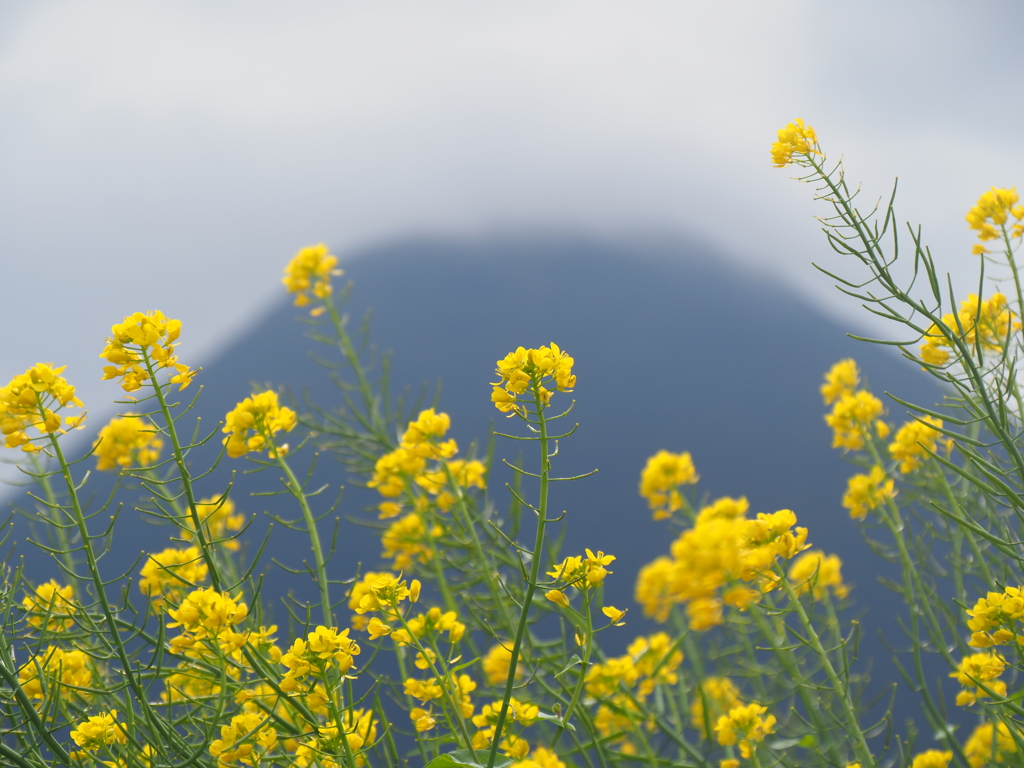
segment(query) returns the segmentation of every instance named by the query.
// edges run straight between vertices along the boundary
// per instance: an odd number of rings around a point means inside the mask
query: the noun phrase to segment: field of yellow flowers
[[[991,189],[967,215],[983,277],[1007,288],[958,298],[939,275],[918,229],[901,236],[892,202],[861,214],[841,163],[828,161],[813,129],[798,120],[781,129],[770,155],[777,168],[795,167],[831,212],[821,219],[829,244],[850,264],[849,275],[832,275],[842,290],[901,328],[890,344],[944,387],[942,405],[893,402],[911,417],[897,424],[885,403],[868,389],[854,359],[840,360],[826,373],[820,390],[834,444],[856,467],[841,503],[901,575],[892,585],[907,608],[906,640],[913,661],[899,682],[920,698],[926,722],[904,730],[884,702],[868,700],[858,658],[859,624],[848,617],[841,559],[813,546],[814,536],[789,509],[752,514],[745,497],[698,500],[698,469],[689,453],[661,450],[649,458],[639,478],[639,495],[672,537],[636,575],[618,571],[613,546],[593,530],[591,547],[565,554],[558,543],[566,521],[551,498],[587,476],[558,474],[559,453],[572,451],[574,397],[586,398],[587,381],[577,381],[574,358],[556,343],[496,351],[495,370],[480,372],[480,392],[503,418],[486,453],[459,449],[443,411],[399,407],[354,344],[333,288],[339,263],[323,244],[301,249],[286,267],[283,284],[348,368],[341,408],[304,413],[272,388],[244,394],[214,429],[195,424],[190,386],[203,374],[178,358],[183,324],[154,310],[125,316],[96,347],[122,408],[84,455],[66,455],[68,433],[85,425],[84,407],[61,367],[39,362],[0,389],[0,423],[7,448],[22,454],[54,569],[51,581],[29,584],[20,567],[5,570],[0,602],[0,763],[25,768],[57,765],[163,768],[182,766],[605,768],[615,765],[910,767],[1024,765],[1024,710],[1020,705],[1024,606],[1024,455],[1019,444],[1024,406],[1016,376],[1024,298],[1014,257],[1024,235],[1024,210],[1014,189]],[[193,459],[204,445],[220,445],[220,461],[277,475],[295,515],[277,522],[308,537],[312,558],[299,572],[312,580],[316,601],[287,603],[287,626],[273,624],[263,595],[264,545],[241,547],[252,522],[236,508],[245,475],[214,496],[200,497],[194,486],[210,470]],[[295,460],[313,448],[330,453],[375,494],[383,563],[378,571],[341,572],[331,558],[337,531],[324,522],[335,506]],[[85,472],[116,473],[118,489],[143,489],[146,514],[165,525],[170,541],[124,574],[103,571],[103,550],[113,522],[83,499]],[[628,638],[624,655],[610,653],[631,609],[655,621],[658,630]],[[635,605],[610,605],[603,588],[609,579],[635,579]],[[959,689],[952,702],[926,673],[926,657],[940,659]],[[910,239],[910,282],[893,275],[901,237]],[[504,495],[524,514],[512,527],[490,500]],[[510,466],[516,480],[500,490],[488,486],[498,462]],[[961,710],[976,722],[964,733],[956,725]]]

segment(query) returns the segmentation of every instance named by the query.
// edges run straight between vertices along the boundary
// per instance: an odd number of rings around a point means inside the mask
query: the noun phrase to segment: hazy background
[[[851,179],[864,179],[867,198],[887,193],[893,176],[902,177],[902,216],[922,224],[941,264],[970,287],[975,266],[963,214],[989,185],[1014,185],[1021,176],[1020,103],[1014,83],[1022,6],[1007,3],[786,3],[784,11],[765,3],[496,3],[5,2],[0,9],[0,257],[4,316],[18,325],[0,342],[0,368],[7,376],[40,359],[64,363],[89,403],[107,399],[96,378],[103,334],[127,312],[156,307],[186,322],[190,359],[205,358],[248,324],[277,290],[281,265],[300,245],[323,240],[343,254],[395,236],[556,229],[594,234],[679,233],[714,243],[727,259],[777,276],[821,308],[859,326],[869,322],[809,267],[811,259],[831,260],[813,219],[811,191],[768,163],[775,130],[798,115],[814,125],[829,152],[846,155]]]
[[[838,504],[849,470],[829,447],[816,390],[821,372],[838,358],[855,352],[876,386],[916,399],[935,395],[914,371],[880,349],[861,351],[843,332],[887,333],[810,266],[812,260],[848,273],[817,230],[812,190],[770,166],[768,149],[777,129],[796,116],[814,125],[831,157],[846,156],[849,178],[864,181],[865,200],[888,194],[894,176],[901,177],[900,217],[922,223],[936,259],[962,293],[977,287],[965,212],[989,185],[1011,186],[1024,176],[1015,56],[1024,9],[1012,3],[788,3],[784,12],[766,4],[450,3],[4,3],[0,12],[0,299],[7,325],[0,344],[0,379],[42,359],[64,365],[100,427],[118,390],[100,379],[102,338],[127,312],[155,308],[184,321],[182,360],[205,366],[203,417],[213,422],[256,381],[303,383],[312,375],[301,334],[281,294],[280,269],[300,246],[328,242],[357,281],[353,310],[375,309],[377,342],[396,351],[396,385],[445,378],[441,405],[453,414],[460,443],[486,438],[488,371],[508,346],[558,341],[579,358],[582,432],[569,465],[603,470],[590,486],[571,486],[572,545],[619,544],[621,579],[609,587],[615,600],[628,604],[634,570],[666,547],[634,493],[643,458],[659,448],[692,450],[710,493],[749,496],[756,512],[792,505],[818,545],[840,553],[872,628],[898,634],[871,555]],[[166,538],[127,514],[111,568]],[[354,536],[344,542],[345,569],[358,557],[375,565],[375,541]],[[607,350],[626,350],[644,365],[642,374],[605,364]],[[32,548],[19,548],[40,578],[51,566]],[[238,498],[245,511],[260,512],[268,502]],[[875,679],[894,680],[895,670],[883,664]],[[88,486],[100,499],[109,477]]]

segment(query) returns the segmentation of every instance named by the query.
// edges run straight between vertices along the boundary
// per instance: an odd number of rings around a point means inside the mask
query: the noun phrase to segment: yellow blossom
[[[101,748],[115,744],[127,744],[127,735],[124,724],[117,722],[118,713],[116,709],[111,711],[90,717],[71,731],[70,736],[79,747],[88,752],[95,752]]]
[[[686,604],[686,611],[691,631],[706,631],[723,623],[722,603],[718,598],[695,598]]]
[[[512,651],[511,647],[499,642],[499,643],[491,647],[481,660],[482,667],[487,681],[492,685],[503,685],[507,680],[511,664]],[[517,665],[516,678],[522,677],[522,667]]]
[[[206,531],[207,542],[216,542],[229,551],[238,551],[242,545],[234,538],[226,538],[230,532],[238,532],[245,526],[245,516],[236,512],[234,501],[227,497],[208,497],[197,502],[196,507],[200,520]],[[191,516],[187,514],[181,521],[184,528],[194,536],[194,531]]]
[[[605,567],[617,558],[613,555],[606,555],[602,550],[595,553],[589,549],[585,549],[586,557],[574,556],[568,557],[547,574],[556,580],[583,590],[592,587],[599,586],[610,572]],[[558,602],[556,598],[549,597],[553,602]]]
[[[518,348],[496,363],[499,381],[492,384],[492,401],[500,412],[525,414],[524,406],[518,404],[518,397],[526,394],[529,400],[539,399],[540,407],[548,406],[552,393],[545,385],[552,386],[559,392],[573,391],[577,377],[571,372],[575,360],[553,343],[534,349]]]
[[[1011,329],[1016,330],[1020,328],[1019,322],[1014,321],[1015,313],[1008,307],[1005,295],[998,292],[986,300],[980,300],[977,294],[971,294],[961,303],[956,315],[946,314],[942,316],[942,323],[955,337],[960,338],[973,354],[978,347],[984,350],[1000,350],[1005,342]],[[937,324],[932,324],[924,335],[924,342],[920,349],[921,359],[928,364],[942,366],[950,362],[953,345]]]
[[[843,396],[854,392],[859,385],[860,379],[859,372],[856,362],[849,357],[836,363],[825,375],[825,382],[820,389],[825,404],[830,405]]]
[[[778,168],[786,167],[794,162],[793,155],[804,156],[805,158],[812,154],[821,154],[817,148],[817,140],[814,128],[805,125],[803,119],[797,118],[778,131],[777,140],[771,147],[771,156],[774,166]]]
[[[841,570],[842,562],[836,554],[826,556],[821,550],[807,552],[793,562],[788,575],[789,579],[794,585],[796,594],[801,595],[813,590],[814,599],[821,600],[829,587],[838,598],[843,599],[848,595],[849,589],[842,581]]]
[[[836,400],[831,413],[825,416],[825,421],[834,431],[832,447],[859,450],[864,447],[864,436],[873,421],[882,415],[884,409],[880,400],[864,389],[853,393],[845,393]]]
[[[222,431],[229,435],[223,441],[231,458],[238,458],[249,452],[257,452],[267,449],[272,459],[279,451],[283,456],[288,446],[274,446],[273,437],[280,431],[289,432],[296,426],[296,413],[289,408],[279,405],[277,393],[269,390],[248,398],[238,403],[234,409],[226,414],[224,427]]]
[[[690,706],[690,717],[694,727],[708,736],[711,730],[721,717],[729,712],[741,702],[738,691],[730,678],[710,676],[701,681],[699,689],[693,694]]]
[[[63,650],[55,646],[49,646],[38,655],[32,658],[18,670],[18,681],[25,693],[33,700],[42,700],[57,691],[63,699],[70,699],[76,695],[89,699],[90,693],[74,689],[90,687],[92,680],[92,673],[89,667],[89,657],[79,650]]]
[[[756,703],[745,705],[738,705],[720,717],[715,727],[718,743],[724,746],[738,745],[742,757],[749,759],[752,753],[752,745],[763,741],[766,735],[773,733],[776,720],[775,715],[765,715],[767,708]]]
[[[877,465],[872,468],[868,474],[856,474],[849,478],[847,488],[842,501],[843,507],[848,509],[851,519],[863,519],[869,511],[876,509],[886,501],[895,497],[894,480],[888,478],[883,468]]]
[[[186,662],[181,662],[175,670],[164,679],[165,690],[161,695],[162,701],[167,702],[202,699],[218,695],[223,690],[214,672],[212,677],[209,671]]]
[[[169,599],[176,602],[184,591],[207,579],[208,575],[208,568],[198,547],[193,546],[185,549],[168,548],[159,553],[149,555],[140,573],[141,577],[139,587],[142,594],[150,598],[152,610],[156,613],[162,613]]]
[[[953,756],[951,751],[942,751],[933,749],[918,754],[914,757],[910,768],[947,768]]]
[[[195,589],[185,597],[177,607],[168,609],[168,628],[181,627],[181,634],[170,641],[171,651],[195,658],[201,658],[214,652],[212,647],[214,643],[224,654],[237,654],[247,641],[247,636],[234,628],[248,617],[248,606],[226,592],[220,592],[212,588]]]
[[[999,722],[997,727],[991,723],[984,723],[976,727],[964,745],[964,753],[971,768],[982,768],[993,763],[1000,764],[1007,763],[1006,755],[1015,754],[1018,750],[1014,737],[1005,723]]]
[[[313,298],[324,300],[333,293],[329,277],[344,274],[335,268],[338,262],[337,258],[329,254],[327,246],[321,243],[316,245],[304,247],[296,254],[285,268],[282,282],[290,293],[296,294],[294,306],[307,306]],[[320,314],[314,310],[312,314]]]
[[[699,479],[690,454],[686,452],[676,454],[662,450],[649,458],[641,474],[639,489],[640,496],[647,500],[655,520],[666,519],[673,513],[683,507],[684,502],[678,487],[685,484],[695,484]]]
[[[407,599],[411,602],[415,602],[414,595],[418,597],[421,586],[418,580],[413,580],[412,585],[389,572],[368,572],[363,580],[355,585],[348,605],[361,615],[369,612],[380,611],[390,615],[397,615],[396,610],[400,602]]]
[[[522,702],[512,696],[509,701],[507,720],[514,721],[523,726],[530,726],[538,719],[540,711],[538,706],[526,702]],[[483,705],[480,713],[472,718],[473,724],[479,728],[496,725],[498,716],[502,707],[502,702],[498,701],[492,704]]]
[[[335,669],[342,674],[348,674],[354,667],[354,657],[361,653],[360,647],[349,636],[349,629],[340,631],[336,628],[329,628],[321,625],[307,635],[306,639],[298,638],[294,640],[290,648],[281,658],[280,662],[287,670],[281,684],[282,689],[288,692],[312,690],[317,680],[324,680],[330,669]],[[306,679],[310,677],[315,679],[311,682]]]
[[[967,614],[971,617],[968,621],[968,628],[973,632],[969,644],[974,647],[988,647],[1007,643],[1015,639],[1019,643],[1024,642],[1024,635],[1018,632],[1017,624],[1024,616],[1024,587],[1006,587],[1003,592],[988,592],[985,598],[980,598],[972,609],[967,609]]]
[[[424,564],[431,562],[434,552],[430,540],[435,539],[443,534],[443,528],[436,523],[428,530],[421,516],[415,512],[397,520],[386,529],[381,540],[383,548],[382,557],[393,558],[392,568],[402,571],[411,569],[415,561]]]
[[[676,602],[672,590],[672,586],[677,568],[673,560],[667,557],[660,557],[641,568],[638,574],[634,596],[635,601],[643,607],[645,616],[649,617],[660,623],[665,622],[668,618],[671,608]]]
[[[46,632],[61,632],[69,629],[74,625],[73,615],[77,609],[71,584],[62,587],[54,579],[27,591],[21,605],[28,614],[26,620],[29,625],[37,629],[42,629],[45,621]]]
[[[454,611],[443,612],[436,606],[431,608],[424,614],[408,619],[407,623],[409,632],[411,632],[413,637],[420,638],[429,633],[438,633],[447,632],[451,643],[457,643],[464,635],[466,628],[464,624],[459,621]]]
[[[410,718],[414,724],[415,728],[417,732],[424,732],[435,727],[436,720],[429,711],[421,708],[413,708],[410,712]]]
[[[123,323],[113,325],[101,357],[111,364],[104,367],[104,379],[119,379],[124,392],[138,391],[151,377],[151,372],[163,368],[173,370],[169,383],[178,384],[182,390],[188,386],[197,372],[178,362],[175,347],[181,328],[181,321],[164,317],[162,312],[154,310],[146,313],[138,312],[124,318]]]
[[[950,677],[956,679],[963,689],[958,694],[956,701],[958,706],[968,706],[973,704],[980,698],[988,697],[988,693],[979,687],[979,682],[997,696],[1004,697],[1007,690],[1006,683],[998,679],[1006,667],[1005,660],[998,653],[975,653],[962,659],[956,671],[949,674]]]
[[[749,507],[749,503],[745,496],[735,499],[728,497],[723,497],[716,500],[710,505],[703,507],[699,512],[695,524],[699,525],[714,519],[733,519],[745,517]]]
[[[277,734],[275,729],[267,724],[271,720],[260,714],[249,711],[232,717],[230,725],[220,726],[220,737],[209,744],[209,753],[218,760],[218,766],[228,766],[236,762],[251,766],[258,764],[262,755],[277,747]]]
[[[893,458],[900,463],[900,471],[905,474],[913,471],[921,467],[925,458],[932,452],[936,451],[936,443],[944,437],[939,430],[944,426],[942,420],[929,416],[924,416],[921,421],[914,420],[907,423],[900,428],[895,435],[894,442],[890,444],[889,451]],[[945,440],[947,451],[951,446],[951,440]]]
[[[6,448],[19,448],[26,453],[38,453],[41,449],[35,438],[30,437],[26,430],[33,427],[41,434],[63,433],[66,429],[83,427],[84,415],[64,418],[57,412],[66,407],[73,406],[82,407],[82,402],[75,395],[75,388],[60,375],[65,367],[55,368],[49,363],[38,363],[21,374],[16,376],[4,387],[0,388],[0,431],[4,435]]]
[[[617,626],[623,626],[625,621],[622,621],[629,609],[623,610],[618,609],[613,606],[606,606],[602,608],[602,613],[609,619],[610,625]]]
[[[129,413],[119,418],[114,418],[102,428],[93,446],[97,461],[97,469],[103,471],[122,468],[144,467],[158,462],[163,443],[155,426],[144,417]]]
[[[665,632],[660,632],[647,636],[637,637],[627,648],[627,655],[639,677],[637,688],[637,694],[640,699],[644,699],[653,692],[655,686],[661,684],[673,686],[678,683],[678,669],[683,660],[683,653]]]
[[[997,227],[1005,227],[1011,217],[1018,223],[1013,226],[1012,237],[1018,237],[1022,232],[1020,222],[1024,217],[1024,207],[1017,204],[1019,199],[1016,188],[993,188],[981,195],[976,205],[970,209],[965,218],[971,229],[977,231],[980,240],[985,241],[998,239],[1001,235]]]
[[[566,768],[565,763],[559,759],[555,752],[547,748],[541,746],[537,746],[523,759],[513,764],[510,768]]]

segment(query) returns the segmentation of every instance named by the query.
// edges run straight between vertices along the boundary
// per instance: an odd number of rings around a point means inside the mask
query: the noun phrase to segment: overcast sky
[[[505,3],[8,2],[0,6],[0,287],[5,328],[0,345],[0,374],[5,380],[39,359],[63,364],[89,403],[111,398],[113,389],[99,383],[99,352],[110,325],[137,309],[157,308],[184,321],[182,359],[201,362],[279,292],[280,268],[299,246],[323,240],[343,254],[382,240],[416,234],[470,234],[541,227],[601,234],[678,233],[713,242],[739,262],[776,274],[834,313],[853,311],[808,264],[830,258],[815,222],[811,191],[770,166],[768,148],[776,129],[798,115],[814,125],[832,156],[846,155],[849,178],[863,180],[868,198],[885,194],[894,175],[901,176],[901,217],[921,222],[941,264],[970,287],[976,265],[963,215],[984,189],[1024,182],[1019,86],[1021,5],[1013,3],[665,3],[531,2]]]

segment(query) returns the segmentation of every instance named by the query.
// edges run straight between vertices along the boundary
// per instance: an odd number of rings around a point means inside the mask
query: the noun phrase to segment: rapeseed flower
[[[749,503],[745,496],[737,499],[729,497],[721,497],[711,504],[701,508],[695,521],[695,525],[700,525],[714,519],[731,519],[744,518],[749,508]]]
[[[738,745],[741,755],[748,760],[752,756],[752,745],[764,740],[765,736],[774,733],[774,727],[777,721],[774,715],[765,715],[768,708],[755,703],[737,705],[720,717],[715,727],[718,743],[724,746]]]
[[[207,534],[207,540],[218,543],[229,551],[238,551],[242,545],[234,538],[224,538],[231,532],[239,532],[245,525],[245,516],[236,512],[236,508],[233,500],[227,497],[207,497],[196,502],[196,510]],[[195,533],[192,523],[191,516],[185,516],[180,522],[185,530],[194,537]]]
[[[306,306],[314,299],[325,300],[332,294],[331,277],[341,275],[344,271],[335,269],[339,260],[329,253],[327,246],[321,243],[316,245],[302,248],[285,267],[282,282],[290,293],[296,294],[293,305],[301,307]],[[324,311],[322,307],[310,311],[314,315],[319,315]]]
[[[861,450],[864,446],[865,433],[870,433],[871,426],[882,414],[884,410],[882,402],[865,389],[852,393],[843,393],[834,403],[832,412],[825,416],[825,421],[834,431],[832,447],[853,450]]]
[[[825,596],[827,588],[831,588],[837,598],[842,599],[848,595],[849,589],[842,581],[841,570],[842,562],[836,554],[826,556],[823,551],[815,550],[804,554],[793,562],[788,574],[789,579],[794,585],[796,594],[800,595],[812,592],[816,600],[820,600]]]
[[[998,764],[1005,763],[1007,755],[1014,754],[1018,751],[1014,737],[1005,723],[999,722],[997,726],[992,723],[984,723],[976,727],[964,745],[964,753],[971,768],[982,768],[993,763]]]
[[[1015,314],[1008,306],[1006,296],[998,291],[986,300],[980,300],[977,294],[970,294],[960,305],[957,315],[943,314],[942,322],[950,332],[963,341],[972,351],[979,347],[983,350],[1000,350],[1007,339],[1011,330],[1019,330],[1020,322],[1014,320]],[[924,342],[920,349],[921,360],[929,364],[943,367],[951,360],[953,345],[937,324],[932,324],[924,334]]]
[[[184,598],[178,606],[167,610],[169,628],[181,627],[181,634],[169,641],[172,653],[180,653],[193,658],[202,658],[208,655],[216,655],[212,646],[215,642],[222,653],[236,656],[247,641],[247,634],[236,631],[235,627],[248,617],[248,606],[226,592],[220,592],[212,588],[195,589]]]
[[[843,507],[848,509],[851,519],[863,519],[869,511],[876,509],[888,500],[895,497],[894,480],[887,477],[884,469],[877,465],[872,468],[868,474],[859,473],[849,478],[847,488],[842,500]]]
[[[209,744],[209,753],[218,760],[218,766],[228,766],[237,762],[249,766],[258,765],[262,755],[274,749],[278,745],[276,729],[266,724],[271,721],[261,713],[246,712],[232,717],[230,725],[223,725],[220,729],[220,737]]]
[[[33,700],[43,700],[47,694],[53,695],[56,690],[63,699],[69,700],[76,696],[88,699],[92,694],[75,688],[89,688],[92,684],[93,676],[89,666],[89,657],[78,649],[66,650],[51,645],[38,655],[32,658],[18,670],[18,682],[28,697]]]
[[[231,458],[238,458],[249,452],[258,452],[266,449],[271,458],[287,453],[287,445],[276,446],[273,439],[280,431],[289,432],[296,426],[296,414],[292,409],[279,405],[277,392],[269,390],[248,398],[238,403],[234,409],[226,414],[224,427],[222,431],[229,435],[223,441]]]
[[[639,489],[640,496],[647,500],[655,520],[667,519],[685,504],[678,487],[685,484],[695,484],[699,479],[690,454],[686,452],[675,454],[662,450],[649,458],[641,474]]]
[[[998,679],[1006,668],[1006,661],[995,652],[973,654],[962,659],[956,671],[949,674],[949,677],[956,679],[963,689],[958,694],[956,701],[958,706],[968,706],[973,704],[980,698],[988,697],[988,693],[980,689],[979,683],[983,684],[996,695],[1002,697],[1006,695],[1006,683]]]
[[[42,629],[45,621],[45,630],[49,632],[61,632],[69,630],[74,624],[73,614],[77,611],[77,605],[74,599],[74,591],[71,585],[61,586],[53,579],[33,589],[27,590],[21,606],[27,612],[26,623],[37,629]]]
[[[124,723],[117,722],[118,714],[117,710],[111,710],[88,718],[71,731],[70,735],[74,742],[86,752],[95,752],[102,748],[117,744],[127,744],[127,735]]]
[[[330,670],[336,670],[344,676],[354,669],[354,657],[360,654],[361,650],[357,643],[350,638],[348,628],[339,632],[337,628],[331,628],[321,625],[307,635],[306,639],[299,638],[295,639],[287,652],[282,655],[280,662],[287,670],[281,682],[281,689],[287,692],[309,692],[317,682],[326,679]]]
[[[595,553],[589,549],[585,549],[586,557],[576,556],[567,557],[551,571],[546,573],[557,581],[563,582],[567,586],[573,586],[582,591],[588,588],[599,586],[610,572],[605,567],[617,558],[613,555],[607,555],[602,551]]]
[[[125,469],[148,466],[156,463],[159,459],[163,443],[155,426],[145,418],[135,414],[128,413],[121,417],[114,418],[101,429],[97,438],[93,445],[97,461],[97,470],[108,471],[119,467]]]
[[[360,615],[372,612],[381,612],[387,615],[398,616],[398,605],[403,601],[417,602],[422,587],[418,580],[413,580],[411,584],[388,572],[369,572],[354,586],[348,605]]]
[[[900,463],[900,471],[905,474],[912,472],[921,467],[925,459],[936,450],[936,445],[943,437],[941,430],[943,426],[942,420],[929,416],[924,416],[919,420],[914,420],[907,423],[899,429],[889,447],[889,451],[893,458]],[[947,438],[943,440],[947,452],[952,449],[953,440]]]
[[[198,547],[193,546],[184,549],[168,548],[159,553],[148,555],[140,573],[141,577],[139,587],[142,594],[150,598],[151,609],[155,613],[163,613],[168,601],[177,602],[185,589],[191,589],[208,578],[208,567]]]
[[[671,609],[677,602],[674,597],[672,587],[675,578],[676,564],[672,558],[662,556],[642,567],[638,573],[634,596],[634,600],[643,607],[644,615],[662,624],[668,619]]]
[[[825,383],[819,388],[825,404],[830,405],[843,396],[855,392],[860,382],[859,370],[855,361],[849,357],[836,363],[825,375]]]
[[[549,404],[553,392],[547,387],[554,386],[555,391],[564,392],[572,391],[576,383],[576,376],[571,372],[575,360],[553,343],[534,349],[518,348],[496,363],[499,381],[492,384],[492,401],[502,413],[525,415],[526,410],[518,401],[519,396],[526,395],[537,399],[543,408]]]
[[[693,693],[690,705],[690,717],[694,728],[706,734],[712,729],[722,716],[727,714],[741,702],[738,690],[730,678],[711,676],[701,680],[699,689]]]
[[[112,326],[111,333],[100,356],[112,365],[104,366],[103,380],[118,379],[125,392],[138,391],[151,377],[150,369],[169,369],[174,371],[168,382],[179,385],[181,391],[189,385],[197,372],[179,362],[175,349],[182,325],[179,320],[166,318],[161,311],[154,310],[146,313],[137,312],[124,318],[123,322]]]
[[[0,388],[0,430],[5,438],[5,447],[18,448],[27,453],[37,453],[43,449],[27,434],[27,430],[34,427],[42,435],[63,434],[67,429],[82,428],[85,416],[63,417],[57,412],[68,406],[82,407],[82,401],[75,396],[75,389],[61,374],[65,367],[55,368],[49,363],[38,363],[21,374],[16,376],[4,387]]]
[[[1016,188],[993,188],[983,193],[974,207],[970,209],[965,218],[971,229],[977,231],[979,240],[986,241],[998,239],[1001,235],[999,228],[1003,229],[1011,217],[1016,221],[1012,228],[1012,237],[1018,237],[1024,233],[1024,226],[1020,223],[1024,216],[1024,207],[1018,204],[1019,197]]]
[[[1006,587],[1003,592],[988,592],[985,598],[979,598],[974,607],[966,611],[970,618],[967,624],[972,633],[968,645],[981,648],[1005,644],[1015,640],[1019,643],[1024,642],[1024,633],[1019,632],[1018,624],[1024,617],[1024,587]]]
[[[511,768],[566,768],[565,763],[559,759],[557,755],[554,751],[542,746],[537,746],[529,752],[526,757],[512,764]]]
[[[931,749],[916,755],[913,759],[910,768],[947,768],[953,756],[952,751],[943,751]]]
[[[810,126],[806,126],[801,118],[796,118],[793,122],[789,123],[783,128],[779,130],[777,136],[778,140],[771,145],[771,156],[774,166],[778,168],[786,167],[794,162],[793,155],[806,157],[812,154],[822,155],[817,148],[818,143],[814,129]]]
[[[443,535],[443,529],[438,523],[428,528],[423,518],[418,513],[411,513],[392,523],[382,535],[381,542],[383,548],[382,557],[393,558],[392,569],[399,571],[410,570],[416,562],[423,564],[429,563],[433,559],[434,551],[430,541]]]
[[[676,685],[678,681],[678,669],[684,658],[683,653],[666,633],[658,632],[651,635],[636,637],[627,648],[627,656],[633,661],[633,666],[640,678],[637,693],[640,699],[646,698],[657,685]]]
[[[507,680],[511,664],[512,650],[505,644],[499,643],[490,648],[488,652],[482,658],[481,663],[485,677],[491,685],[503,685]],[[522,668],[517,665],[516,678],[522,677]]]

